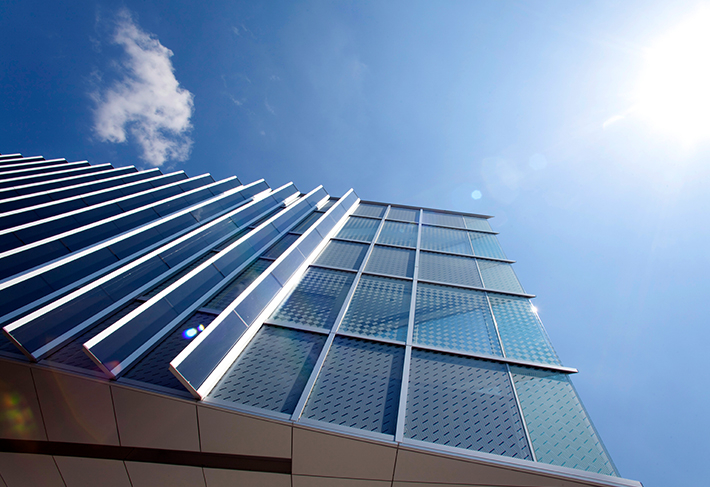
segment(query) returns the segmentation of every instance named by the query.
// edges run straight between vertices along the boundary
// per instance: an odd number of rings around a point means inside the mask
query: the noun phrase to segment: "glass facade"
[[[321,188],[303,195],[292,184],[273,191],[263,181],[244,186],[234,178],[215,182],[209,177],[163,176],[155,171],[115,173],[112,167],[100,168],[90,174],[94,180],[62,185],[49,177],[20,196],[11,183],[0,194],[0,209],[27,209],[0,219],[0,322],[11,339],[0,346],[0,354],[16,358],[20,352],[36,361],[174,393],[188,394],[217,406],[249,412],[259,410],[279,418],[409,445],[425,444],[496,455],[609,475],[618,475],[571,382],[575,370],[562,365],[535,310],[489,224],[488,217],[362,201],[352,191],[333,199]],[[29,216],[40,210],[45,217],[35,220]],[[13,204],[18,198],[26,200],[26,206]]]

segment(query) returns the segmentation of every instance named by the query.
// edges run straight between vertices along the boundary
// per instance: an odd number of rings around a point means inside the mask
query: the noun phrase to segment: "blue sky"
[[[703,295],[707,294],[710,181],[707,95],[682,84],[689,79],[705,80],[710,60],[710,41],[694,39],[695,50],[670,54],[706,71],[664,84],[671,104],[686,100],[690,111],[653,118],[643,109],[639,91],[648,68],[650,49],[704,12],[698,2],[267,2],[154,2],[46,2],[5,0],[0,7],[0,91],[0,151],[146,167],[184,170],[190,175],[238,176],[245,182],[263,177],[274,187],[292,180],[304,192],[320,184],[336,196],[352,187],[365,199],[496,215],[491,223],[527,291],[537,295],[535,303],[563,363],[581,370],[574,382],[622,475],[642,481],[646,487],[707,483],[708,389],[703,360],[709,338]]]

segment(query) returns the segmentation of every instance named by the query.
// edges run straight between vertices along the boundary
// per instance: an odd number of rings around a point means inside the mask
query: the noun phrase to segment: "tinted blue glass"
[[[402,246],[409,247],[416,247],[417,239],[418,226],[414,224],[401,223],[397,222],[385,221],[381,232],[377,241],[379,243]]]
[[[404,341],[406,340],[408,319],[411,302],[411,281],[364,275],[362,275],[341,325],[340,330],[358,334],[382,338]]]
[[[404,355],[404,347],[345,337],[336,337],[316,381],[305,408],[304,417],[349,427],[388,434],[394,434],[400,393]]]
[[[315,261],[316,264],[347,269],[358,270],[366,254],[369,247],[367,244],[362,244],[350,242],[336,241],[330,241]]]
[[[375,246],[366,266],[366,272],[370,272],[405,277],[412,277],[415,263],[415,251],[411,250],[380,246]]]
[[[221,311],[225,309],[230,304],[252,283],[256,280],[271,263],[270,261],[258,259],[241,272],[225,287],[214,296],[205,306],[205,307]]]
[[[493,261],[489,261],[480,259],[478,263],[485,287],[490,289],[506,291],[518,293],[525,293],[517,278],[510,264]]]
[[[334,322],[343,304],[354,278],[355,274],[347,272],[315,268],[309,268],[291,294],[279,307],[269,320],[277,324],[293,324],[321,329],[330,329]]]
[[[264,325],[230,369],[223,377],[210,394],[210,398],[232,403],[237,403],[289,414],[293,412],[321,351],[326,339],[325,335],[281,328],[273,326]]]
[[[475,232],[469,232],[469,236],[476,256],[489,257],[502,259],[506,259],[505,254],[499,244],[495,235]]]
[[[428,224],[438,225],[459,228],[465,228],[463,217],[462,215],[443,213],[436,212],[425,210],[423,216],[423,223]]]
[[[350,217],[338,234],[337,237],[351,240],[356,240],[368,242],[372,240],[380,223],[378,220],[370,219],[366,218]]]
[[[473,255],[473,253],[468,236],[468,232],[461,230],[456,230],[452,229],[428,226],[422,226],[422,237],[421,244],[423,249],[447,252],[468,255]]]
[[[415,344],[427,345],[465,352],[502,356],[496,333],[495,326],[488,305],[485,294],[478,291],[419,283],[417,290],[417,296],[413,339]]]
[[[424,280],[429,280],[443,283],[456,284],[477,287],[482,287],[482,285],[475,259],[466,257],[426,252],[420,252],[420,266],[418,278]]]
[[[414,349],[412,353],[405,427],[405,437],[456,447],[525,459],[532,459],[505,365],[467,357]]]
[[[538,462],[584,470],[607,475],[619,475],[595,430],[568,377],[564,374],[527,367],[510,366],[515,386]]]
[[[465,225],[467,229],[473,230],[492,231],[489,223],[487,219],[479,218],[468,216],[464,216]]]
[[[419,210],[405,208],[391,207],[390,211],[387,217],[388,220],[396,220],[412,222],[418,222],[419,214]]]
[[[356,209],[353,214],[361,216],[366,216],[380,218],[385,214],[386,206],[367,204],[360,203]]]

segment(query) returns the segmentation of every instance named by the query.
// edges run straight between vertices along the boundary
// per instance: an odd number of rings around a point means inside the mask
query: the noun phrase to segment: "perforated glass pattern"
[[[380,221],[372,219],[366,218],[350,217],[338,234],[338,238],[368,242],[372,241],[379,225]]]
[[[523,459],[531,459],[530,453],[505,365],[477,359],[415,349],[412,352],[405,429],[405,436],[418,440]]]
[[[507,258],[500,245],[495,235],[475,232],[468,232],[475,255],[478,256],[505,259]]]
[[[275,323],[293,324],[327,330],[331,328],[343,304],[354,278],[355,274],[347,272],[315,268],[309,268],[288,298],[279,307],[269,320]]]
[[[476,264],[476,260],[472,258],[426,252],[420,252],[420,258],[419,279],[428,280],[444,283],[465,285],[476,287],[482,287],[481,281]]]
[[[386,206],[375,205],[369,204],[359,204],[353,214],[363,216],[367,216],[380,218],[385,214]]]
[[[418,222],[419,210],[404,208],[391,207],[387,217],[388,220],[398,220],[412,222]]]
[[[358,284],[350,304],[341,325],[340,330],[376,337],[406,341],[409,311],[411,300],[411,282],[397,279],[363,275]]]
[[[618,475],[603,445],[597,435],[569,379],[565,374],[526,367],[511,366],[514,382],[537,459],[540,462],[609,475]]]
[[[525,293],[517,278],[510,264],[492,261],[483,260],[479,260],[478,263],[485,287],[490,289],[521,293]]]
[[[203,306],[205,307],[221,311],[227,308],[232,302],[238,298],[240,294],[264,272],[272,263],[271,261],[260,259],[253,262],[233,279],[228,285],[221,290],[209,301]]]
[[[304,410],[304,416],[308,418],[349,427],[388,434],[394,434],[396,423],[404,355],[404,347],[345,337],[336,337],[326,359]]]
[[[429,211],[425,210],[423,214],[423,224],[429,224],[460,228],[465,228],[463,217],[462,215],[441,213]]]
[[[185,390],[182,385],[169,369],[169,364],[190,342],[196,336],[214,320],[217,316],[208,313],[196,312],[180,326],[176,327],[165,339],[125,373],[125,377],[135,380],[177,390]]]
[[[417,286],[417,296],[415,313],[413,341],[417,344],[446,348],[457,351],[502,356],[493,321],[484,292],[422,283]]]
[[[347,269],[358,270],[366,254],[369,247],[367,244],[361,244],[352,242],[332,241],[328,244],[318,257],[315,262],[317,264]]]
[[[493,231],[492,230],[489,223],[487,219],[473,217],[469,216],[463,216],[467,229],[474,230]]]
[[[413,224],[385,221],[381,232],[377,241],[379,243],[402,246],[416,248],[417,238],[418,226]]]
[[[422,249],[448,252],[469,255],[473,255],[473,253],[468,236],[469,232],[458,230],[428,226],[422,226],[422,239],[421,241]]]
[[[415,251],[390,247],[375,246],[367,264],[365,271],[369,272],[385,274],[397,276],[412,277],[415,263]]]
[[[273,326],[264,325],[237,360],[222,378],[210,394],[211,398],[231,403],[236,403],[291,414],[295,408],[326,340],[325,335],[281,328]]]
[[[546,336],[539,319],[532,309],[532,305],[527,298],[489,294],[489,298],[494,316],[496,320],[506,356],[512,358],[547,364],[560,365],[560,362]]]

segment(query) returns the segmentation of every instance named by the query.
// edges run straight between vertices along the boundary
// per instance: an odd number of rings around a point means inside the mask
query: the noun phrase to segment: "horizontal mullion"
[[[435,285],[440,285],[460,288],[492,293],[510,295],[527,298],[531,299],[536,297],[536,295],[529,294],[523,293],[519,293],[511,291],[501,290],[455,283],[446,282],[442,281],[437,281],[419,278],[418,281],[419,283],[423,283]]]

